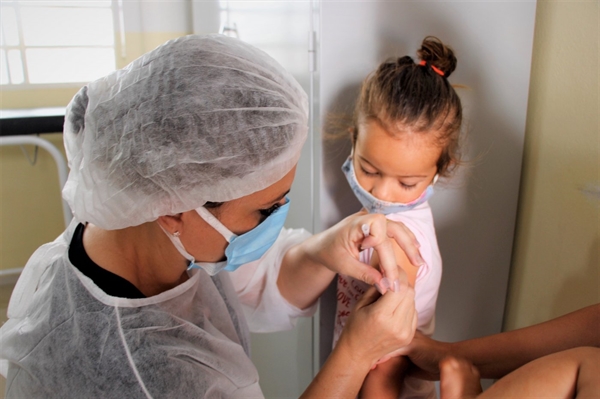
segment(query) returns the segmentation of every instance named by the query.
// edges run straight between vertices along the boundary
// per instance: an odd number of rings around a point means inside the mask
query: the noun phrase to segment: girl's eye
[[[269,216],[278,209],[281,206],[278,202],[267,209],[263,209],[259,210],[260,214],[265,217],[267,217]]]
[[[411,185],[400,182],[401,187],[406,190],[410,190],[415,188],[416,186],[416,184],[413,184]]]
[[[371,172],[367,171],[364,167],[361,166],[361,170],[365,175],[370,176],[375,176],[379,174],[376,172]]]

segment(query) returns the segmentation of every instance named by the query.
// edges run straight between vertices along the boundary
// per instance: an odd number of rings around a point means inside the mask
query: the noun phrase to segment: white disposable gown
[[[300,310],[287,303],[277,290],[276,281],[282,256],[289,247],[308,237],[307,231],[283,229],[275,245],[260,260],[244,266],[234,273],[237,289],[243,302],[244,311],[228,272],[221,272],[212,278],[202,270],[194,270],[186,282],[166,292],[145,299],[127,299],[108,296],[71,264],[68,258],[68,249],[76,224],[74,223],[53,242],[40,247],[31,257],[15,288],[9,305],[8,320],[0,330],[0,357],[3,363],[3,373],[7,378],[6,398],[201,398],[262,398],[258,374],[249,357],[249,328],[244,310],[251,325],[259,331],[271,331],[292,328],[295,317],[311,315],[316,307]]]

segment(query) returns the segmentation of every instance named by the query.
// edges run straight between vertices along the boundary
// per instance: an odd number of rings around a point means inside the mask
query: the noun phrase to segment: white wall
[[[308,59],[308,33],[310,29],[310,2],[279,1],[271,2],[247,1],[230,1],[221,4],[226,11],[221,14],[221,26],[227,25],[231,30],[235,29],[238,38],[258,47],[273,57],[285,68],[290,71],[308,93],[311,89]],[[313,333],[315,329],[312,317],[298,320],[297,327],[291,331],[265,334],[252,334],[251,340],[252,350],[252,360],[259,370],[261,388],[267,398],[298,398],[313,378]],[[315,232],[313,222],[315,194],[313,187],[313,175],[311,145],[310,137],[303,150],[296,173],[296,177],[289,196],[292,202],[286,222],[286,227],[306,229]],[[193,4],[197,12],[198,6],[205,7],[206,3],[198,2]]]

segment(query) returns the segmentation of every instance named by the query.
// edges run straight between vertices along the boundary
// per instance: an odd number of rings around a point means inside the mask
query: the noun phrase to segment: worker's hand
[[[426,336],[419,332],[416,332],[415,336],[410,344],[390,354],[392,356],[396,356],[403,355],[408,356],[412,363],[409,370],[409,374],[422,379],[429,380],[439,380],[440,376],[439,364],[441,360],[451,355],[451,344],[444,342],[434,340]]]
[[[361,298],[352,312],[336,346],[335,350],[347,351],[355,362],[367,362],[370,368],[375,365],[379,359],[391,352],[410,343],[414,335],[417,324],[417,315],[414,304],[414,291],[408,284],[405,276],[401,275],[386,294],[380,295],[372,286]]]
[[[380,214],[369,214],[363,211],[349,216],[335,225],[321,233],[315,235],[305,242],[309,254],[313,261],[322,264],[332,271],[350,276],[372,285],[377,284],[380,292],[385,293],[393,281],[399,278],[401,270],[396,263],[392,239],[396,241],[405,253],[412,264],[418,267],[424,263],[418,249],[418,243],[413,233],[403,223],[390,221]],[[374,248],[380,260],[381,272],[370,266],[359,261],[359,254],[362,249]]]

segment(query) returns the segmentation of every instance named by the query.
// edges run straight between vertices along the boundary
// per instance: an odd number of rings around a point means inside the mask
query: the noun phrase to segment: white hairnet
[[[104,229],[118,229],[154,220],[160,216],[179,213],[200,207],[207,201],[221,202],[239,198],[265,188],[282,178],[297,162],[307,134],[307,96],[295,79],[267,54],[239,40],[219,35],[200,36],[192,35],[170,41],[134,61],[128,66],[82,88],[69,104],[65,118],[64,139],[71,173],[62,193],[78,220],[90,222]]]

